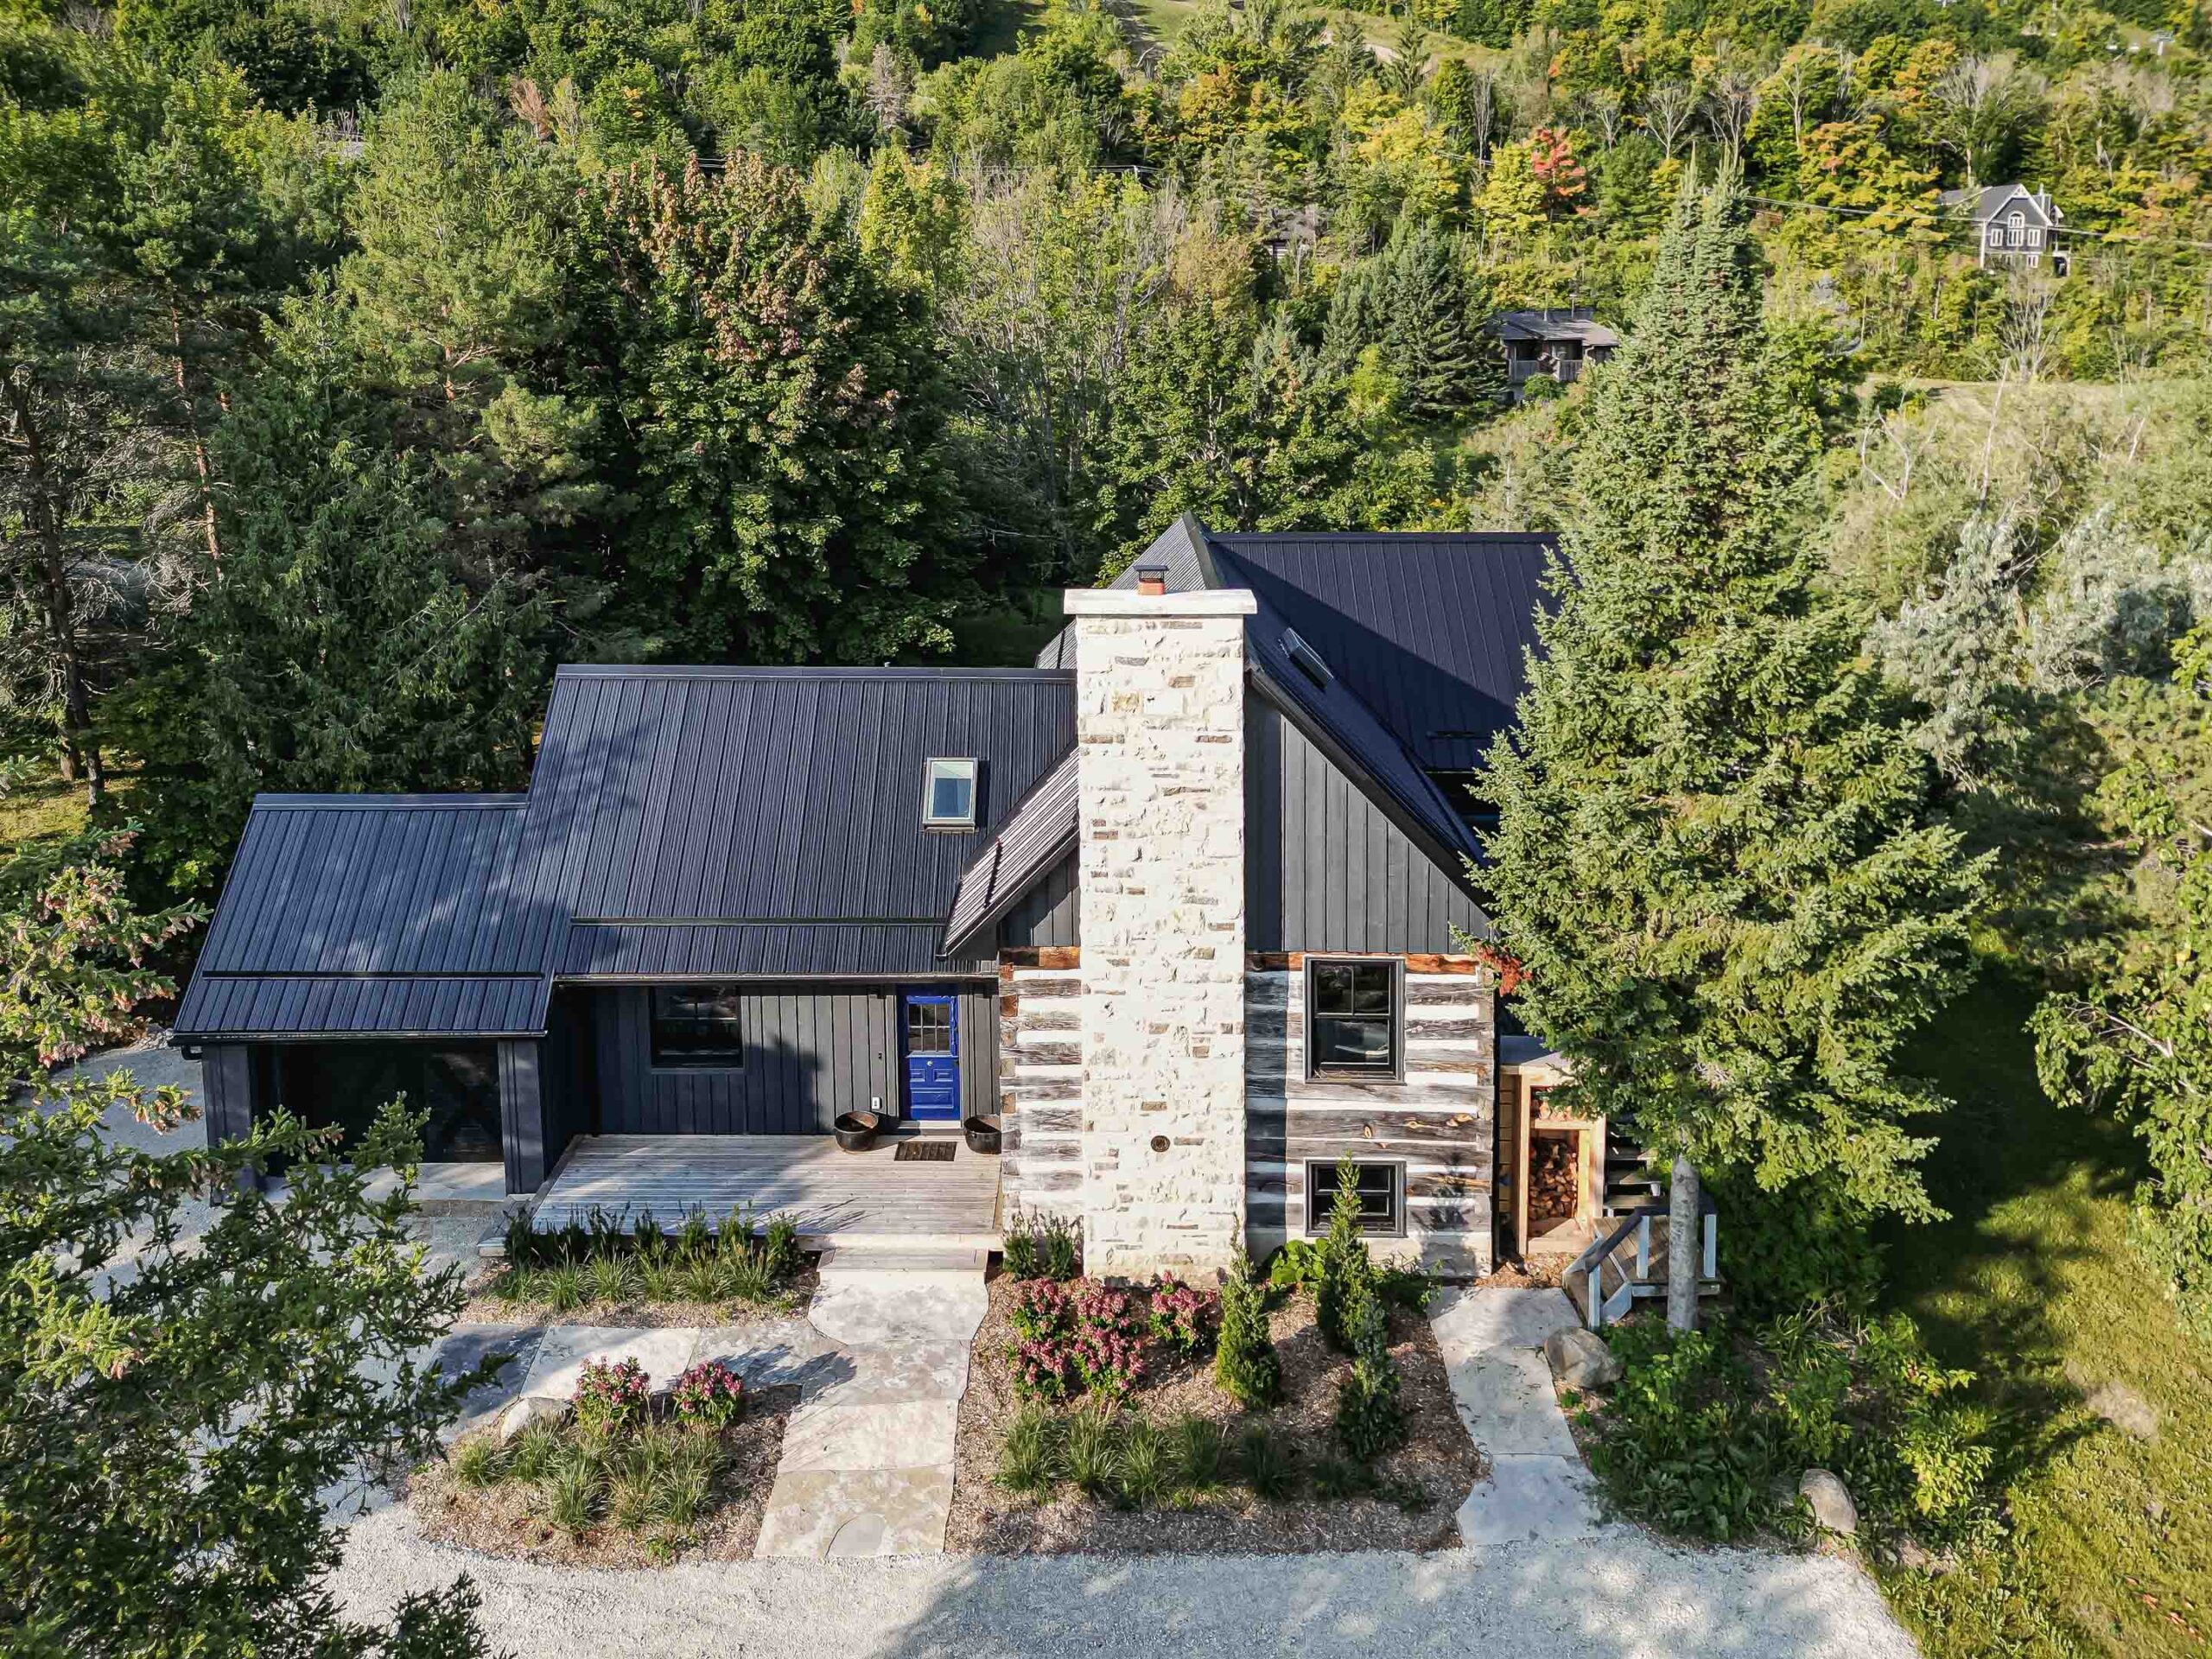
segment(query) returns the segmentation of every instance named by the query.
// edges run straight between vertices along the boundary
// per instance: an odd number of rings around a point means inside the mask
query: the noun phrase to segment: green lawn
[[[0,849],[41,840],[55,839],[83,830],[87,810],[81,785],[65,783],[55,774],[0,797]]]
[[[2134,1141],[2122,1127],[2051,1106],[2034,1082],[2031,1047],[2020,1026],[2035,1001],[2031,988],[1996,975],[1947,1013],[1915,1060],[1959,1103],[1929,1164],[1929,1189],[1953,1218],[1936,1226],[1899,1230],[1889,1252],[1891,1290],[1945,1360],[1980,1371],[1984,1397],[1998,1412],[2012,1539],[2002,1551],[1945,1579],[1893,1575],[1885,1587],[1932,1659],[1996,1654],[2205,1655],[2212,1643],[2212,1355],[2183,1336],[2126,1244],[2126,1197],[2140,1170]],[[2110,1425],[2085,1403],[2090,1394],[2114,1383],[2145,1401],[2159,1420],[2155,1440],[2141,1440]]]

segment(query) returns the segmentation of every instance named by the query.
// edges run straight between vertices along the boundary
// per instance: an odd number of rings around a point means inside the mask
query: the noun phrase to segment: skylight
[[[973,828],[976,823],[976,784],[978,762],[974,759],[931,758],[926,760],[922,823],[925,828]]]
[[[1293,629],[1286,629],[1282,637],[1283,648],[1294,664],[1318,687],[1325,688],[1334,676],[1317,651]]]

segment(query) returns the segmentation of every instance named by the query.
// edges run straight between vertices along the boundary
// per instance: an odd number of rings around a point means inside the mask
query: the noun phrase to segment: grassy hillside
[[[1926,1037],[1916,1061],[1959,1102],[1929,1167],[1930,1190],[1953,1218],[1897,1236],[1889,1255],[1893,1298],[1917,1319],[1941,1357],[1982,1374],[1982,1396],[1998,1415],[2012,1537],[2003,1553],[1951,1576],[1895,1575],[1885,1587],[1932,1659],[1998,1654],[2202,1655],[2212,1638],[2212,1357],[2187,1339],[2126,1243],[2127,1196],[2139,1172],[2133,1139],[2116,1125],[2052,1106],[2037,1085],[2024,1022],[2036,999],[2024,982],[1995,973]]]

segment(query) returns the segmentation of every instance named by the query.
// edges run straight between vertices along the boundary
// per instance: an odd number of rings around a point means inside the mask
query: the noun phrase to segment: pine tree
[[[1875,675],[1856,662],[1858,628],[1818,588],[1818,563],[1800,531],[1804,429],[1777,406],[1765,362],[1759,276],[1740,187],[1732,179],[1679,201],[1627,346],[1598,378],[1571,511],[1517,730],[1491,752],[1487,789],[1502,812],[1483,870],[1504,946],[1528,966],[1522,1017],[1574,1061],[1573,1103],[1626,1124],[1694,1182],[1695,1167],[1743,1169],[1768,1187],[1820,1178],[1861,1204],[1923,1218],[1936,1214],[1912,1166],[1929,1145],[1906,1125],[1944,1103],[1929,1087],[1891,1069],[1897,1046],[1959,987],[1986,872],[1930,810],[1931,772]]]

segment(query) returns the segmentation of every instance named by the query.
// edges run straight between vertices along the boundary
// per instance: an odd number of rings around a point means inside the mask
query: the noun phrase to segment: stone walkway
[[[1567,1542],[1591,1539],[1610,1529],[1598,1517],[1592,1485],[1555,1392],[1541,1344],[1555,1329],[1580,1323],[1567,1296],[1556,1289],[1453,1288],[1439,1295],[1431,1317],[1460,1418],[1492,1465],[1492,1477],[1471,1491],[1458,1514],[1464,1542],[1470,1548],[1524,1542]]]
[[[847,1374],[825,1382],[804,1400],[787,1426],[782,1456],[755,1550],[756,1558],[931,1554],[942,1553],[952,1497],[959,1402],[967,1385],[970,1345],[988,1306],[982,1253],[871,1254],[841,1249],[823,1255],[807,1322],[833,1349]]]

